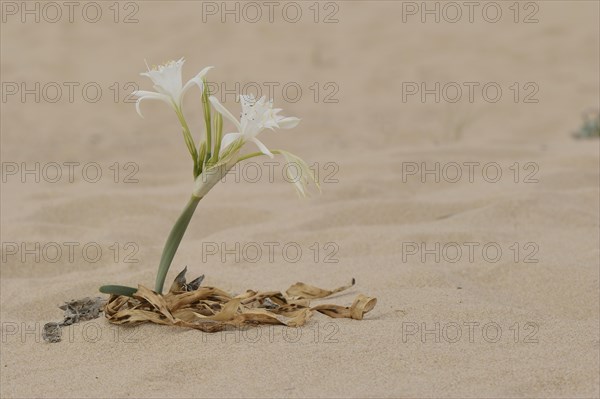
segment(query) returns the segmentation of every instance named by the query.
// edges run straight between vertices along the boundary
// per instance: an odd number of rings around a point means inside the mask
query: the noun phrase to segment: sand
[[[599,108],[599,5],[590,1],[542,1],[520,6],[517,24],[511,3],[501,2],[502,20],[488,23],[478,7],[469,23],[467,7],[456,24],[446,21],[456,15],[448,8],[437,24],[431,15],[423,24],[410,3],[385,1],[321,3],[316,24],[313,2],[297,2],[303,13],[298,23],[276,7],[272,24],[264,4],[260,21],[251,23],[256,14],[248,8],[238,22],[211,13],[221,3],[142,1],[120,6],[118,15],[102,1],[100,22],[92,23],[94,9],[75,8],[71,24],[65,4],[58,22],[53,8],[21,21],[20,3],[4,2],[1,33],[3,94],[1,122],[2,190],[1,339],[1,397],[599,397],[599,141],[572,139],[586,110]],[[216,67],[208,77],[230,91],[254,81],[264,90],[275,84],[274,99],[285,115],[302,117],[302,124],[292,131],[265,132],[261,137],[268,146],[296,152],[319,170],[323,194],[301,201],[281,176],[282,164],[275,165],[272,180],[262,159],[211,191],[200,204],[167,280],[187,264],[190,275],[206,274],[205,284],[239,293],[247,289],[284,290],[297,280],[331,289],[356,278],[356,286],[325,301],[348,305],[358,293],[378,297],[378,305],[361,321],[316,316],[299,331],[277,327],[210,335],[185,329],[148,325],[128,329],[111,326],[102,318],[66,328],[62,343],[48,344],[40,339],[42,324],[61,319],[60,303],[96,294],[99,286],[106,283],[152,286],[163,242],[191,192],[191,167],[175,117],[165,104],[145,102],[143,120],[125,99],[134,82],[148,91],[151,83],[139,75],[145,65],[185,56],[184,78],[211,64]],[[202,131],[198,91],[186,98],[186,114],[196,134]],[[440,82],[440,101],[408,92],[423,83],[430,89]],[[224,102],[235,115],[240,109],[229,93]],[[476,82],[471,102],[464,82]],[[39,173],[20,175],[39,163]],[[502,97],[492,103],[496,87],[502,89]],[[33,92],[21,100],[22,85]],[[454,104],[456,85],[464,91]],[[253,181],[259,164],[263,177]],[[71,102],[67,85],[75,85]],[[98,86],[103,95],[94,103]],[[94,183],[96,169],[103,175]]]

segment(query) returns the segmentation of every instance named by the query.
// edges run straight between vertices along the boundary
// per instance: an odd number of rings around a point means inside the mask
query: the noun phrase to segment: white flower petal
[[[285,169],[287,176],[289,182],[293,183],[299,195],[303,197],[308,196],[309,192],[307,188],[310,182],[314,183],[320,193],[321,189],[314,173],[306,162],[299,157],[286,151],[280,150],[280,152],[284,157],[288,164],[293,164],[295,167],[289,167]],[[297,177],[295,172],[299,172],[301,174]]]
[[[130,94],[139,98],[146,97],[159,97],[157,96],[163,97],[163,95],[162,94],[150,91],[138,90],[139,91],[134,91]]]
[[[284,117],[284,118],[277,121],[277,123],[279,126],[279,128],[286,129],[290,129],[295,127],[299,124],[300,120],[299,118],[293,117]]]
[[[207,73],[210,69],[215,68],[212,66],[210,66],[205,68],[199,73],[185,84],[181,92],[181,96],[182,98],[185,93],[185,92],[195,84],[196,85],[200,88],[201,92],[203,91],[203,83],[202,79]]]
[[[208,66],[201,70],[197,75],[197,77],[203,78],[208,72],[210,70],[214,68],[214,66]]]
[[[253,106],[256,102],[255,96],[252,93],[248,95],[239,95],[239,99],[242,109],[244,109],[250,106]]]
[[[251,138],[250,141],[254,142],[259,148],[262,153],[269,156],[270,158],[274,158],[274,156],[269,150],[261,141],[254,137],[255,138]]]
[[[177,61],[171,61],[167,63],[141,74],[143,76],[149,77],[154,84],[154,88],[161,93],[172,97],[174,100],[179,99],[182,89],[182,67],[184,63],[184,59],[182,58]]]
[[[179,104],[182,104],[183,98],[185,94],[189,89],[195,85],[198,86],[201,92],[202,93],[204,89],[203,84],[203,82],[201,78],[197,79],[195,76],[194,78],[190,79],[184,86],[179,96],[178,101]]]
[[[221,152],[226,149],[229,145],[237,139],[242,136],[240,133],[229,133],[225,135],[224,135],[221,142]]]
[[[242,129],[239,121],[220,103],[216,97],[210,95],[209,99],[214,108],[223,116],[230,120],[235,125],[238,130],[240,133]]]
[[[135,91],[131,94],[139,98],[136,100],[136,110],[139,115],[144,118],[141,112],[140,105],[141,101],[147,99],[156,100],[160,100],[172,105],[170,98],[167,96],[159,93],[147,91]]]
[[[270,103],[266,103],[266,98],[265,96],[261,96],[259,100],[256,101],[256,102],[259,106],[263,106],[267,105],[268,107],[272,107],[272,100]]]

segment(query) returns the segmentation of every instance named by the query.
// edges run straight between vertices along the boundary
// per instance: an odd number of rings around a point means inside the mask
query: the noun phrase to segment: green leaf
[[[104,294],[121,295],[132,297],[137,291],[137,289],[135,288],[125,286],[115,285],[104,285],[99,288],[99,291]]]

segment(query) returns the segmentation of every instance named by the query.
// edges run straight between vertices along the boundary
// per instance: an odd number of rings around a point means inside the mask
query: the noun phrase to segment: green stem
[[[260,152],[254,152],[245,155],[237,159],[236,163],[255,157],[263,155],[265,155],[264,153]],[[270,150],[272,154],[281,154],[280,150]]]
[[[207,149],[205,157],[202,161],[202,163],[206,163],[206,161],[210,160],[212,152],[212,142],[211,119],[211,114],[209,98],[210,93],[207,85],[206,80],[203,80],[203,88],[202,98],[204,118],[206,127],[206,135]]]
[[[239,158],[238,159],[236,162],[237,163],[251,158],[263,155],[265,155],[261,152],[252,152],[254,153],[247,154]]]
[[[211,164],[215,164],[218,161],[221,147],[222,135],[223,120],[221,114],[217,112],[215,118],[215,135],[216,133],[215,142],[215,147],[213,155],[210,161]]]
[[[183,237],[201,197],[192,196],[178,219],[172,229],[168,237],[163,250],[156,278],[155,291],[161,295],[163,288],[167,273],[180,243]]]
[[[193,160],[194,166],[194,178],[198,177],[199,173],[198,151],[196,150],[195,143],[192,136],[191,132],[181,109],[176,108],[176,113],[183,129],[184,140],[188,149]]]

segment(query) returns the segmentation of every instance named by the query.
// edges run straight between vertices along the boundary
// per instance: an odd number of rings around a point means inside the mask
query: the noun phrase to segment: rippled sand
[[[202,12],[202,2],[137,2],[136,23],[115,23],[107,2],[101,22],[20,23],[12,14],[2,26],[2,82],[40,84],[41,99],[3,92],[1,153],[3,165],[1,299],[2,310],[1,397],[597,397],[599,393],[599,208],[599,141],[572,139],[584,111],[599,107],[598,2],[538,2],[537,23],[520,23],[532,11],[523,9],[516,24],[506,2],[501,22],[473,21],[421,23],[418,15],[402,20],[402,2],[339,2],[339,8],[322,8],[317,24],[309,3],[301,3],[303,18],[295,25],[284,20],[231,23]],[[206,274],[205,283],[238,293],[248,289],[283,290],[298,280],[331,289],[356,278],[356,287],[327,301],[349,305],[358,291],[379,298],[376,308],[362,321],[316,317],[301,331],[273,328],[210,335],[183,329],[146,325],[131,329],[113,328],[103,318],[68,328],[61,344],[46,344],[39,338],[42,324],[62,317],[57,306],[70,299],[96,295],[98,286],[108,283],[151,286],[165,238],[191,192],[190,164],[175,116],[161,103],[144,103],[145,120],[136,115],[134,105],[123,102],[132,81],[149,90],[151,84],[138,75],[145,65],[185,56],[185,78],[207,65],[217,66],[208,76],[229,90],[254,82],[264,89],[273,81],[275,103],[303,121],[294,131],[267,132],[261,137],[270,147],[287,149],[304,157],[320,171],[323,194],[300,201],[282,177],[279,163],[270,182],[268,165],[261,164],[262,178],[252,183],[257,167],[247,166],[211,192],[200,205],[178,253],[168,281],[186,264],[191,275]],[[464,90],[458,103],[448,103],[452,84],[436,104],[434,95],[408,95],[406,90],[422,82],[442,88],[450,82],[478,82],[472,103]],[[186,113],[198,135],[201,124],[198,92],[186,98]],[[484,99],[480,88],[491,81],[503,90],[496,103]],[[97,103],[80,91],[90,82],[103,90]],[[40,164],[40,183],[34,175],[19,176],[23,168],[33,168]],[[52,81],[62,87],[62,98],[51,104],[52,88]],[[54,184],[50,162],[59,163],[62,178]],[[78,162],[71,184],[64,162]],[[235,115],[240,111],[231,94],[224,101]],[[77,82],[72,103],[64,82]],[[338,23],[321,23],[334,10]],[[90,182],[95,168],[103,172],[97,183]],[[120,20],[136,9],[121,9]]]

